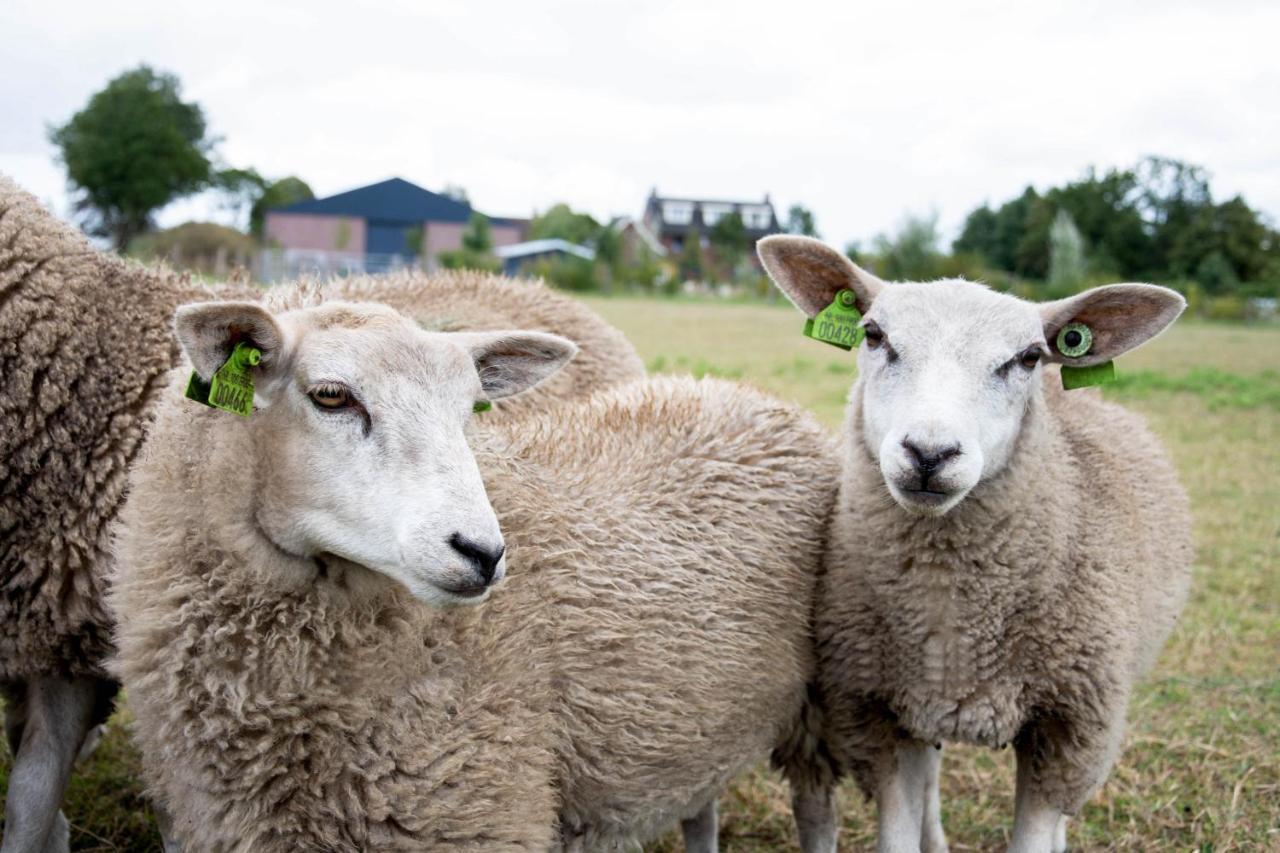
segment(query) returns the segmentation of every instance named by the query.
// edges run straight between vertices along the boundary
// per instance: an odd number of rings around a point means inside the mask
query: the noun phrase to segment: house
[[[558,238],[535,240],[496,247],[494,253],[502,263],[504,273],[509,276],[519,276],[539,261],[560,259],[575,257],[590,262],[595,260],[595,252],[589,248]]]
[[[264,233],[268,245],[276,249],[273,268],[262,272],[265,280],[296,276],[301,272],[379,271],[402,266],[419,266],[434,270],[440,252],[461,248],[462,235],[475,211],[468,203],[430,191],[400,178],[394,178],[320,199],[300,202],[267,211]],[[489,217],[494,247],[522,242],[527,224],[526,220]]]
[[[688,235],[696,235],[705,246],[711,230],[721,218],[736,212],[741,217],[753,257],[755,244],[762,237],[783,231],[768,194],[761,202],[723,201],[659,196],[655,188],[647,199],[642,222],[648,231],[655,235],[668,252],[674,254],[681,253]]]
[[[618,235],[621,260],[628,265],[638,263],[647,255],[657,258],[666,258],[669,254],[668,249],[653,231],[642,220],[627,216],[613,218],[609,227]]]

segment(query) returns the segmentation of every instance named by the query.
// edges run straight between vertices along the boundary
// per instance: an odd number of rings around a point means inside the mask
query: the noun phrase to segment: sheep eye
[[[308,390],[308,398],[319,408],[329,410],[336,410],[348,407],[353,402],[349,390],[343,386],[336,384],[325,384],[315,386]]]
[[[1042,357],[1042,352],[1037,348],[1030,348],[1019,355],[1019,362],[1024,369],[1031,370],[1039,363]]]
[[[864,332],[866,344],[869,349],[878,349],[884,342],[884,334],[874,321],[869,321],[864,324]]]

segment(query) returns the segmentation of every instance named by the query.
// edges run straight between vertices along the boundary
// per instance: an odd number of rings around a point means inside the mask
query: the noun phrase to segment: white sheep
[[[735,774],[797,736],[807,684],[815,672],[809,616],[837,481],[828,436],[807,414],[755,392],[722,382],[663,379],[629,384],[539,415],[493,423],[470,415],[475,400],[505,397],[549,374],[573,349],[562,339],[531,333],[430,333],[381,306],[329,302],[275,315],[254,304],[191,306],[178,314],[179,339],[205,378],[239,341],[260,349],[254,414],[241,418],[169,396],[132,478],[111,602],[117,618],[118,672],[128,692],[147,779],[188,850],[600,850],[651,837],[683,818],[694,850],[715,850],[713,800]]]
[[[1161,332],[1179,315],[1185,302],[1173,291],[1149,285],[1112,285],[1039,306],[961,280],[887,285],[816,240],[777,236],[761,241],[759,253],[774,282],[811,318],[845,291],[852,292],[865,334],[843,431],[844,470],[818,606],[819,681],[831,751],[840,772],[851,774],[878,804],[880,851],[944,851],[937,787],[941,742],[960,741],[998,747],[1013,743],[1019,763],[1012,851],[1065,851],[1066,821],[1106,779],[1120,748],[1126,709],[1135,679],[1148,670],[1176,620],[1188,588],[1192,553],[1188,503],[1166,454],[1139,418],[1085,390],[1063,391],[1055,363],[1069,370],[1102,364]]]
[[[260,289],[233,285],[208,288],[168,269],[150,269],[95,250],[79,232],[57,219],[7,177],[0,175],[0,573],[4,580],[0,604],[0,683],[13,762],[8,788],[2,852],[68,850],[68,826],[59,809],[75,756],[89,740],[88,733],[110,714],[117,686],[102,667],[110,649],[111,621],[101,598],[109,565],[108,530],[121,503],[129,465],[139,451],[159,393],[180,356],[170,328],[176,305],[217,297],[257,298]],[[329,292],[392,303],[427,326],[466,330],[510,326],[559,332],[583,346],[582,355],[553,381],[512,406],[500,403],[489,419],[519,416],[519,406],[535,407],[643,376],[643,366],[628,342],[589,309],[541,284],[466,272],[428,276],[418,273],[340,280]]]

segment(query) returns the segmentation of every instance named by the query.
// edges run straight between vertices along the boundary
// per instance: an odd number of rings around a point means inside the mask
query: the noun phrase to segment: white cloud
[[[1219,197],[1239,193],[1274,216],[1280,213],[1280,112],[1272,108],[1280,77],[1271,42],[1280,28],[1280,7],[1273,3],[917,3],[859,9],[850,3],[658,2],[646,4],[552,0],[543,3],[383,2],[365,4],[228,2],[192,6],[152,1],[120,5],[10,1],[0,53],[0,167],[66,213],[64,188],[44,128],[69,116],[113,74],[143,61],[176,72],[205,111],[227,161],[272,175],[299,174],[324,195],[396,174],[435,189],[452,182],[466,187],[479,208],[496,214],[523,215],[562,200],[600,215],[638,213],[652,185],[666,192],[806,202],[833,243],[862,238],[894,225],[905,212],[937,210],[950,230],[974,204],[1077,176],[1087,165],[1126,165],[1151,152],[1187,159],[1209,168]],[[203,214],[209,203],[197,199],[166,212],[164,219]]]

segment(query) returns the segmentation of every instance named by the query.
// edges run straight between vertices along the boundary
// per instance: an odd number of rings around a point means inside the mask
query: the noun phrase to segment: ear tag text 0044
[[[210,382],[206,384],[194,371],[189,381],[185,396],[210,407],[222,409],[244,416],[249,416],[253,410],[254,384],[251,368],[261,362],[261,351],[243,342],[237,344],[228,360],[215,372]]]
[[[814,317],[806,320],[803,335],[850,351],[858,346],[864,336],[864,330],[859,326],[862,316],[856,306],[856,297],[852,290],[845,289],[839,291],[832,302]]]
[[[1099,364],[1081,367],[1065,365],[1061,368],[1061,378],[1064,389],[1068,390],[1104,384],[1115,380],[1116,376],[1113,361],[1108,361]],[[1093,337],[1091,329],[1085,324],[1073,322],[1065,325],[1058,334],[1056,344],[1059,351],[1063,356],[1070,358],[1078,358],[1087,354],[1092,347]]]

